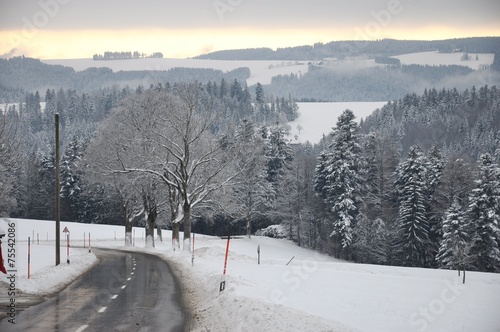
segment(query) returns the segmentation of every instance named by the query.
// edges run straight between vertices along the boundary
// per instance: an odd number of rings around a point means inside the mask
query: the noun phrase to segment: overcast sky
[[[267,47],[273,48],[342,40],[370,40],[384,38],[411,39],[438,39],[477,36],[500,36],[500,1],[494,0],[319,0],[140,0],[0,0],[0,55],[24,55],[45,58],[82,58],[106,51],[120,51],[163,52],[166,57],[188,57],[215,50],[236,48]]]

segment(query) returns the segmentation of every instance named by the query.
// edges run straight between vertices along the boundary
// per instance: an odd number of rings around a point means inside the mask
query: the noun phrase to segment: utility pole
[[[55,205],[56,203],[55,212],[56,225],[55,234],[56,241],[55,245],[56,255],[56,260],[55,264],[56,266],[60,264],[60,164],[59,159],[60,161],[59,130],[59,113],[54,113],[55,119],[55,172]]]

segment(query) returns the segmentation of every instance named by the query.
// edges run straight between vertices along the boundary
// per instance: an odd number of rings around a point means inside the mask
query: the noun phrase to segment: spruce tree
[[[358,136],[358,126],[354,121],[355,117],[352,111],[346,109],[338,119],[334,130],[332,143],[322,155],[316,170],[315,185],[315,190],[319,196],[323,197],[332,214],[331,226],[332,230],[330,236],[334,239],[336,255],[350,258],[352,245],[355,239],[354,229],[359,213],[359,207],[361,200],[361,188],[363,181],[362,175],[363,169],[360,156],[361,152]]]
[[[443,235],[436,259],[440,267],[451,269],[456,269],[465,268],[460,266],[460,261],[464,260],[459,255],[467,245],[468,239],[468,235],[465,220],[464,213],[457,197],[453,202],[451,206],[446,212],[443,220],[442,229]]]
[[[428,203],[426,200],[426,173],[425,160],[421,149],[417,146],[411,146],[407,159],[398,166],[397,173],[396,187],[398,192],[398,213],[396,222],[399,229],[399,241],[398,246],[400,253],[400,258],[402,265],[420,267],[428,265],[430,252],[429,226],[426,207]]]
[[[74,137],[68,144],[61,162],[61,174],[60,178],[61,184],[60,195],[62,199],[61,203],[62,207],[62,218],[71,221],[80,221],[79,216],[82,211],[81,206],[82,202],[80,196],[82,191],[81,186],[81,175],[80,162],[82,158],[82,149],[80,142]]]
[[[439,240],[442,234],[441,223],[442,211],[447,208],[440,207],[437,193],[437,189],[441,186],[442,177],[444,166],[443,156],[438,146],[434,145],[428,153],[426,167],[427,172],[426,175],[426,185],[427,217],[430,229],[430,238],[433,248],[432,252],[436,252],[439,247]]]
[[[470,226],[473,236],[471,252],[474,258],[475,266],[478,270],[493,272],[500,266],[500,251],[499,247],[500,241],[500,231],[499,227],[500,215],[500,173],[497,165],[493,163],[493,158],[488,154],[482,154],[480,160],[481,164],[479,167],[479,177],[476,181],[476,188],[472,190],[469,200],[468,217],[470,221]]]

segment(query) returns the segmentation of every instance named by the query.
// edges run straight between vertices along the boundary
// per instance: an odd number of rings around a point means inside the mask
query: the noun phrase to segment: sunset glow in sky
[[[173,1],[147,0],[100,1],[94,0],[0,0],[0,57],[23,55],[44,59],[89,58],[94,54],[109,51],[138,51],[146,53],[161,52],[168,58],[184,58],[223,49],[266,47],[274,48],[303,45],[341,40],[372,40],[385,38],[430,40],[479,36],[500,36],[500,1],[492,0],[463,1],[445,0],[440,1],[418,0],[343,0],[289,1],[281,0],[270,1],[258,0],[195,0]]]

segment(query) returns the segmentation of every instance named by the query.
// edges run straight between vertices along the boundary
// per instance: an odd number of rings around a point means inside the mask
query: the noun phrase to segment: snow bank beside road
[[[298,247],[288,241],[259,237],[248,239],[244,237],[234,238],[230,242],[227,270],[226,289],[220,293],[219,287],[223,270],[226,240],[210,236],[196,235],[193,267],[191,253],[171,249],[171,232],[164,232],[165,242],[156,241],[156,248],[144,248],[144,242],[140,236],[136,237],[136,247],[129,247],[125,249],[153,253],[167,259],[180,280],[187,304],[192,310],[191,331],[453,331],[497,331],[500,324],[498,309],[500,305],[500,274],[467,272],[467,282],[464,286],[455,271],[368,265],[348,263]],[[47,248],[46,267],[40,266],[33,271],[32,284],[28,283],[25,275],[20,274],[18,282],[26,290],[36,294],[44,292],[40,287],[53,277],[61,283],[71,278],[69,271],[79,258],[78,250],[74,248],[74,255],[69,266],[65,265],[65,256],[61,267],[54,268],[50,245],[39,244],[38,249]],[[84,228],[101,239],[93,242],[96,247],[123,249],[123,226],[115,241],[113,226],[73,224],[68,223],[70,229]],[[18,233],[31,233],[44,224],[36,221],[24,221],[19,223]],[[260,246],[261,264],[257,264],[257,246]],[[83,260],[87,260],[88,252],[80,248]],[[0,275],[0,282],[5,280],[4,275]]]

